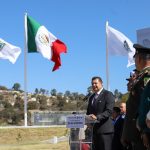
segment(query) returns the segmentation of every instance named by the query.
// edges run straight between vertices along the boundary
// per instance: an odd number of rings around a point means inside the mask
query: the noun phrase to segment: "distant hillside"
[[[30,116],[30,112],[31,110],[48,111],[71,111],[82,110],[86,109],[87,102],[86,104],[83,99],[85,96],[82,94],[74,94],[74,95],[70,93],[70,95],[56,94],[55,96],[43,94],[37,93],[39,94],[33,93],[27,93],[28,107],[28,116]],[[24,95],[23,91],[8,90],[4,89],[5,90],[0,90],[0,124],[2,125],[13,124],[18,125],[22,125],[22,124],[24,117]],[[28,117],[29,119],[31,118],[29,117]]]
[[[47,90],[43,89],[38,89],[36,88],[34,93],[27,93],[27,97],[28,105],[27,103],[28,111],[28,122],[31,122],[30,118],[31,114],[30,113],[32,110],[41,111],[86,111],[87,107],[87,99],[85,99],[85,95],[84,94],[80,94],[76,92],[71,93],[70,91],[66,91],[64,94],[56,91],[56,89],[52,89],[49,93]],[[24,91],[21,90],[20,87],[19,83],[15,83],[12,89],[10,90],[3,86],[0,86],[0,125],[23,125],[24,115]],[[120,102],[124,102],[127,100],[128,94],[129,93],[123,94],[121,93],[117,90],[115,90],[114,93],[116,104],[117,106]]]

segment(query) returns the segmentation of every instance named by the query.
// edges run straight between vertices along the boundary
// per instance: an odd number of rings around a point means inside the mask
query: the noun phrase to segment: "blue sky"
[[[42,57],[42,55],[38,53],[31,53],[27,55],[27,91],[34,92],[35,88],[43,88],[48,90],[55,89],[59,92],[64,92],[68,90],[85,94],[87,93],[87,89],[90,85],[92,76],[101,76],[103,80],[105,89],[106,87],[106,38],[105,27],[106,21],[109,21],[109,25],[126,35],[130,40],[136,43],[136,30],[150,26],[150,1],[148,0],[81,0],[27,0],[23,1],[15,0],[6,0],[1,2],[1,10],[0,37],[4,40],[22,48],[22,52],[16,63],[13,65],[7,60],[0,60],[1,75],[0,76],[0,84],[10,88],[17,82],[21,84],[21,89],[24,89],[24,14],[26,12],[38,22],[43,25],[58,38],[66,44],[68,48],[68,54],[61,54],[62,64],[59,70],[52,72],[53,64],[54,63]],[[127,68],[127,57],[115,56],[109,56],[109,66],[110,88],[112,92],[116,89],[123,93],[127,93],[126,86],[127,81],[125,80],[129,75],[130,71],[134,70],[134,66]]]

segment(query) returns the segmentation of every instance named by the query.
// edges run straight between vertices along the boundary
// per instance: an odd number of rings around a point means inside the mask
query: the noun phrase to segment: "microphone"
[[[86,103],[87,103],[90,96],[92,96],[93,92],[91,91],[89,91],[87,95],[82,99],[84,101],[82,105],[80,105],[79,109],[78,107],[79,111],[85,104]]]
[[[89,92],[83,99],[84,101],[88,99],[93,93],[94,92]]]

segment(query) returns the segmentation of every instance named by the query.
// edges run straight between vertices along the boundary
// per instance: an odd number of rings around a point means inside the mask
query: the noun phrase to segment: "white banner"
[[[67,115],[66,127],[69,128],[84,128],[85,120],[85,119],[84,115],[69,115],[68,117]]]

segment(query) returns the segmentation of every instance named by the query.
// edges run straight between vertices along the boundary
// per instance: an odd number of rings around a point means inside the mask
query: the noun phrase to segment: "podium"
[[[96,123],[95,121],[91,120],[91,118],[89,116],[85,115],[78,114],[74,114],[67,117],[67,128],[70,128],[69,142],[70,150],[92,150],[92,143],[93,131],[93,127],[94,123]]]

